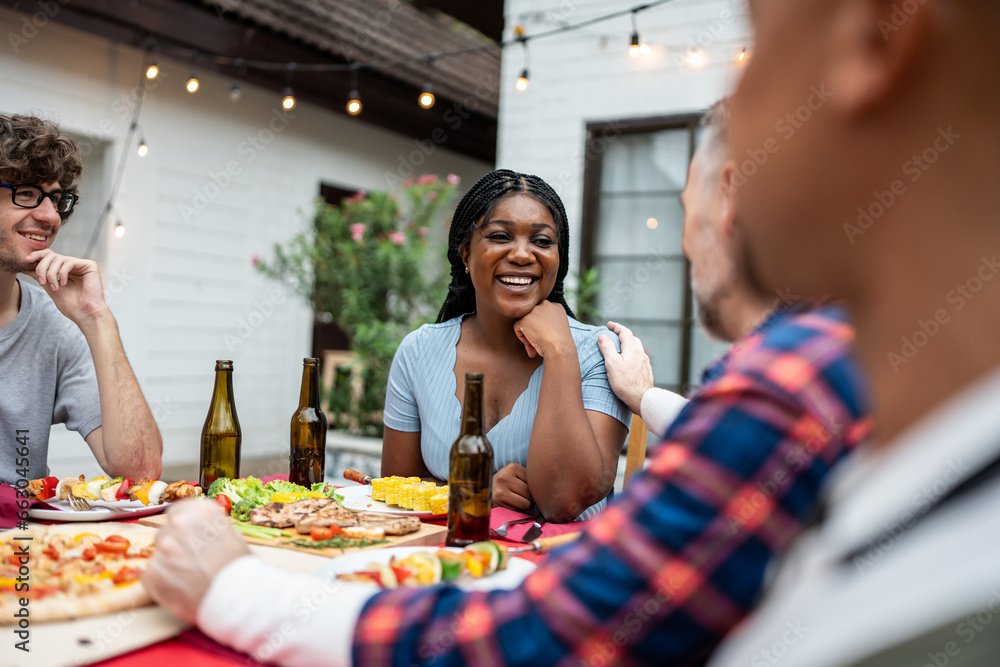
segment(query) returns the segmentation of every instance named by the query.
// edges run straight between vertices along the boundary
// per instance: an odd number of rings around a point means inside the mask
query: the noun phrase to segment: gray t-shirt
[[[0,329],[0,482],[14,483],[24,475],[28,480],[48,476],[47,455],[51,424],[61,423],[85,437],[101,425],[100,403],[95,369],[87,342],[77,325],[60,313],[44,290],[19,278],[21,293],[20,310],[13,321]],[[27,476],[19,473],[17,450],[21,445],[17,438],[27,436],[28,454]]]

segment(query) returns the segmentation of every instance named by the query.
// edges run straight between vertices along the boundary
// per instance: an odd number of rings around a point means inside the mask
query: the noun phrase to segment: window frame
[[[581,273],[595,265],[594,249],[601,195],[600,184],[608,135],[647,134],[667,130],[688,130],[688,165],[692,160],[696,146],[696,135],[706,111],[659,116],[587,122],[586,127],[584,171],[579,264]],[[679,387],[682,394],[686,395],[691,388],[690,377],[692,349],[692,329],[695,324],[694,307],[690,286],[690,264],[685,256],[683,262],[684,281],[682,287],[681,342],[679,370],[680,378],[665,384]]]

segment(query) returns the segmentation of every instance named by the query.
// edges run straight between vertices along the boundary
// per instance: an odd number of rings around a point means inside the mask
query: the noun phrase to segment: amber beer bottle
[[[219,477],[239,478],[240,454],[242,434],[235,406],[232,381],[233,362],[228,360],[218,360],[215,368],[216,374],[214,390],[209,411],[201,433],[200,472],[199,484],[205,490]]]
[[[319,360],[315,358],[305,358],[301,385],[299,407],[293,415],[291,421],[289,481],[307,487],[324,480],[325,462],[325,450],[327,431],[327,420],[320,407],[319,388]]]
[[[491,485],[493,469],[493,450],[484,433],[483,384],[483,374],[465,374],[465,387],[460,435],[451,448],[449,463],[449,498],[446,546],[464,546],[488,539],[491,504]]]

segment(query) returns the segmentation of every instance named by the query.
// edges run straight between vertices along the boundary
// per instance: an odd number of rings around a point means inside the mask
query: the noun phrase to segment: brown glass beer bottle
[[[483,374],[465,374],[465,386],[461,427],[461,431],[450,452],[449,467],[449,497],[446,546],[463,546],[488,539],[491,504],[491,492],[493,468],[493,450],[484,433],[483,386]]]
[[[222,477],[239,478],[240,454],[242,435],[235,405],[232,380],[233,362],[228,360],[218,360],[215,368],[216,374],[214,390],[209,411],[202,430],[201,439],[199,484],[203,489],[207,489],[216,479]]]
[[[319,388],[319,360],[315,358],[305,358],[303,370],[299,406],[291,420],[290,434],[289,478],[291,482],[307,487],[324,480],[325,464],[325,450],[327,431],[327,420],[320,407]]]

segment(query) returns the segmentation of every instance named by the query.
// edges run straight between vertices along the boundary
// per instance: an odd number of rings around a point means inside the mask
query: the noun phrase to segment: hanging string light
[[[637,24],[638,13],[669,3],[674,0],[650,0],[642,4],[570,24],[565,24],[528,37],[522,25],[516,25],[514,37],[500,43],[462,48],[447,52],[408,56],[391,60],[368,63],[308,63],[300,65],[266,61],[249,61],[219,54],[208,54],[208,59],[212,64],[241,68],[243,75],[248,67],[264,71],[286,70],[290,75],[282,91],[282,108],[293,109],[297,102],[291,85],[291,72],[297,68],[313,72],[333,72],[351,69],[352,85],[348,96],[347,110],[350,115],[361,114],[362,104],[357,82],[358,71],[363,68],[383,69],[387,67],[425,61],[432,67],[437,58],[462,56],[498,47],[505,48],[520,43],[523,52],[524,64],[515,82],[516,91],[524,92],[529,88],[530,54],[528,42],[535,39],[542,39],[577,30],[629,14],[633,23],[628,53],[635,58],[651,53],[650,45],[641,41]],[[433,78],[429,77],[417,99],[422,108],[431,109],[437,101],[433,86]],[[197,51],[191,50],[192,71],[185,85],[191,95],[199,91],[201,82],[193,69],[201,56]],[[701,50],[693,46],[687,53],[686,62],[691,68],[699,68],[707,64],[707,55]],[[150,62],[145,71],[146,78],[153,79],[160,73],[155,56],[157,45],[150,39]],[[234,78],[229,93],[230,99],[235,102],[242,98],[238,82]],[[745,47],[737,57],[738,63],[743,64],[749,56]]]
[[[150,62],[145,71],[145,77],[150,80],[155,79],[159,73],[159,68],[157,64],[156,57],[157,46],[155,41],[152,41],[148,47],[148,51],[150,58]]]
[[[137,153],[139,157],[145,157],[148,153],[148,146],[146,143],[144,138],[141,138],[137,149]]]
[[[528,39],[521,31],[522,29],[518,31],[518,38],[521,44],[523,52],[523,58],[524,66],[520,75],[515,83],[515,89],[519,92],[525,92],[529,86],[529,76],[530,54],[528,47]]]
[[[283,92],[283,98],[281,102],[282,107],[287,110],[291,110],[295,107],[296,101],[291,85],[292,83],[293,74],[296,68],[296,63],[292,62],[287,65],[287,70],[286,85]]]
[[[356,63],[351,70],[351,89],[348,95],[348,101],[346,107],[348,113],[353,116],[360,114],[362,109],[362,104],[360,94],[358,91],[358,72],[360,65]]]
[[[629,51],[629,55],[633,58],[637,58],[643,55],[649,54],[650,48],[648,44],[641,43],[637,25],[637,14],[640,8],[634,8],[631,13],[632,27],[633,29],[630,42]]]
[[[707,61],[707,58],[704,52],[699,48],[695,47],[691,47],[687,53],[686,59],[689,66],[696,69],[705,65]]]
[[[120,221],[116,226],[114,230],[114,234],[116,238],[123,238],[125,234],[125,227]]]
[[[433,78],[434,56],[428,57],[428,79],[423,88],[418,98],[418,102],[421,107],[428,110],[434,106],[436,99],[433,90]]]
[[[745,46],[740,52],[737,58],[738,62],[741,64],[745,63],[748,57],[747,50]]]

